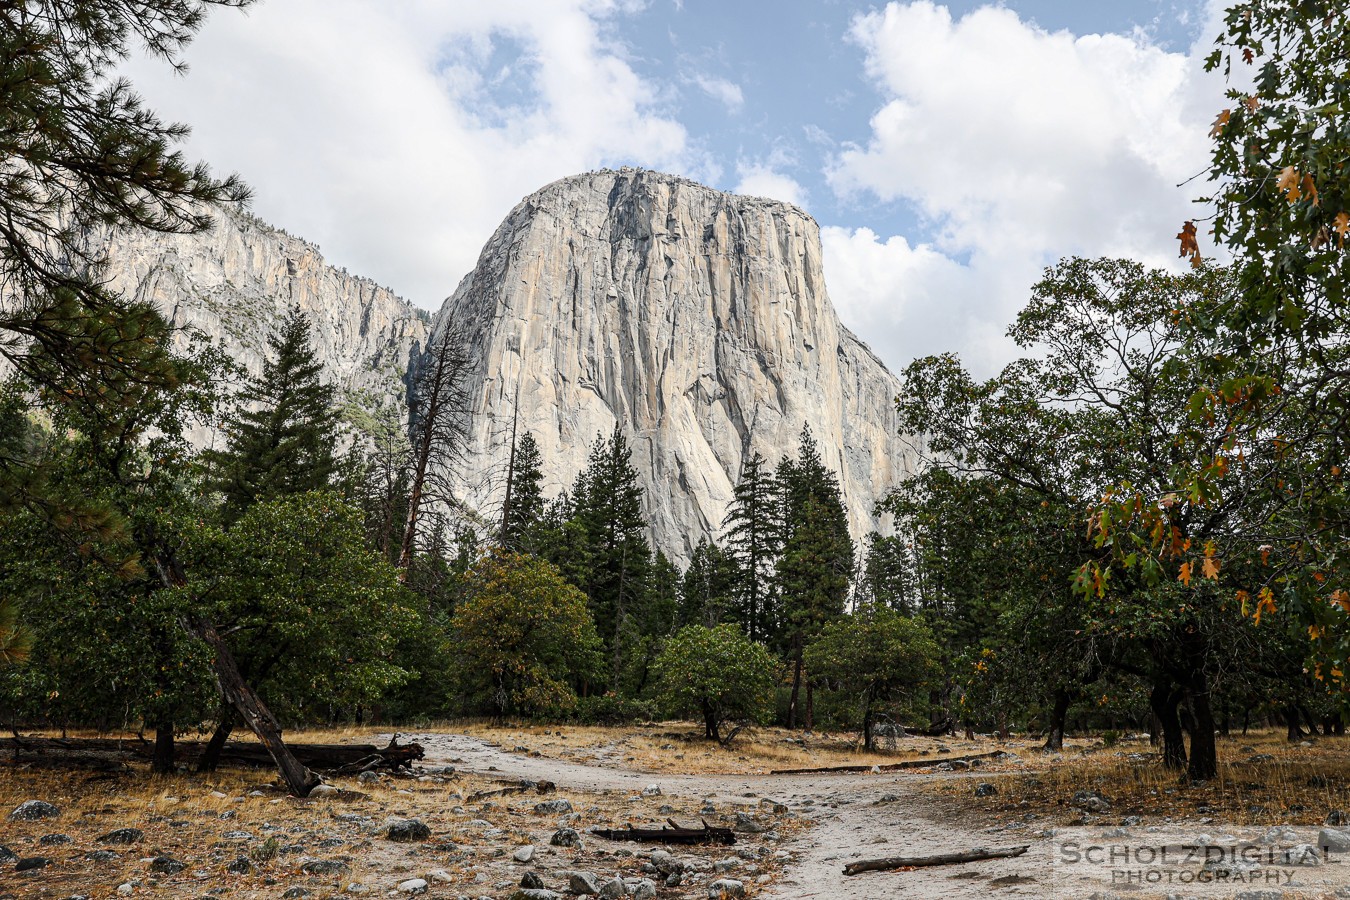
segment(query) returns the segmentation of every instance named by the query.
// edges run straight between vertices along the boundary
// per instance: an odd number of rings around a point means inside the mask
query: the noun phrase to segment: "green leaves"
[[[659,700],[670,714],[704,717],[711,738],[716,738],[720,725],[736,717],[762,722],[771,711],[778,662],[763,645],[749,640],[737,625],[725,624],[711,628],[695,625],[684,628],[668,641],[653,666]]]

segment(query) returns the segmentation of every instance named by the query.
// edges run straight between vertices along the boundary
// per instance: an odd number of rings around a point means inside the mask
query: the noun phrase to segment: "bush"
[[[654,701],[625,697],[610,692],[605,694],[578,698],[573,713],[569,718],[583,725],[596,725],[615,726],[656,719],[658,715],[658,709]]]
[[[749,640],[737,625],[725,624],[710,629],[702,626],[688,626],[672,637],[654,663],[658,696],[666,709],[677,715],[695,715],[703,720],[707,738],[721,741],[721,726],[734,717],[763,721],[772,707],[778,661],[763,645]]]

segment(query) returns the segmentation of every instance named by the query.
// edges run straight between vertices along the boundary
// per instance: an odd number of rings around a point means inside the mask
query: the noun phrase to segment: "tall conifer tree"
[[[734,589],[741,619],[751,640],[767,641],[777,629],[774,590],[774,566],[781,547],[781,531],[777,485],[761,454],[755,453],[744,460],[731,506],[723,523],[726,530],[726,554],[736,566],[736,583]]]
[[[261,375],[251,378],[241,398],[243,406],[228,427],[228,448],[210,456],[219,488],[225,496],[225,512],[228,520],[237,519],[254,501],[327,488],[340,463],[333,453],[337,438],[337,412],[334,406],[335,389],[319,380],[323,369],[310,342],[310,322],[308,316],[294,306],[269,340],[269,355]]]

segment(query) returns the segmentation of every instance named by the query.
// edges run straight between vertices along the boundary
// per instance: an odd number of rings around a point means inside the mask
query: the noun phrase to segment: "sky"
[[[811,0],[263,0],[245,11],[216,10],[184,54],[185,76],[150,58],[132,59],[126,73],[154,110],[193,129],[185,151],[221,172],[238,172],[254,190],[253,213],[320,246],[329,262],[375,279],[420,306],[435,310],[473,266],[486,239],[519,200],[553,180],[592,169],[629,165],[681,174],[718,188],[796,203],[821,224],[826,284],[843,320],[898,374],[916,356],[956,351],[977,374],[988,376],[1020,353],[1004,333],[1046,267],[1065,256],[1129,256],[1157,266],[1175,266],[1179,224],[1198,215],[1210,125],[1222,104],[1223,83],[1201,69],[1218,31],[1223,0],[1007,0],[1003,3]]]

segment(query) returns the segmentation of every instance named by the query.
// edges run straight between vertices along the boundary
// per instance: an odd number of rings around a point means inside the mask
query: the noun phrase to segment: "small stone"
[[[508,900],[562,900],[562,895],[554,891],[541,888],[523,888],[516,891],[509,896]]]
[[[561,798],[551,800],[538,803],[534,807],[535,813],[540,815],[570,813],[574,811],[573,805],[568,799]]]
[[[535,849],[534,845],[525,845],[515,850],[511,857],[518,863],[529,863],[533,858],[535,853]]]
[[[455,879],[450,873],[443,869],[436,869],[428,872],[426,876],[429,881],[433,881],[438,883],[447,884],[453,883]]]
[[[674,872],[665,877],[664,886],[671,888],[678,887],[681,885],[683,878],[683,874]]]
[[[996,786],[990,783],[980,783],[975,787],[974,794],[977,797],[987,797],[997,795],[997,790]]]
[[[581,848],[582,844],[580,836],[576,830],[571,828],[564,828],[556,830],[550,840],[550,845],[555,846],[569,848]]]
[[[711,900],[736,900],[745,896],[745,887],[742,882],[731,879],[719,879],[709,884],[707,897]]]
[[[187,868],[187,864],[170,856],[162,855],[154,858],[150,864],[150,871],[159,874],[174,875],[183,871]]]
[[[222,840],[239,841],[250,841],[255,838],[250,832],[239,830],[234,830],[223,833]]]
[[[589,895],[598,893],[599,889],[595,876],[589,873],[581,872],[574,872],[569,875],[569,889],[573,894],[582,895]]]
[[[125,896],[131,895],[134,891],[134,887],[131,883],[127,882],[121,884],[116,888],[116,892],[120,895]]]
[[[359,882],[353,882],[348,884],[346,891],[347,893],[359,895],[368,893],[372,890],[369,886]]]
[[[629,892],[624,882],[621,878],[615,877],[600,886],[598,893],[599,900],[618,900],[627,896]]]
[[[775,815],[786,815],[789,811],[788,807],[783,803],[767,798],[761,798],[759,802],[760,808],[765,809]]]
[[[654,900],[657,894],[657,887],[656,883],[649,879],[643,879],[625,882],[630,896],[637,900]]]
[[[50,818],[58,818],[61,814],[60,808],[50,803],[39,800],[30,800],[22,803],[11,812],[9,818],[15,821],[33,821]]]
[[[666,850],[654,850],[650,856],[650,861],[659,874],[663,875],[678,874],[684,872],[685,864]]]
[[[388,840],[399,842],[412,842],[425,840],[430,838],[431,834],[429,827],[417,819],[395,819],[389,823],[385,835]]]
[[[18,860],[15,866],[15,872],[33,871],[44,868],[51,864],[52,860],[44,857],[27,857]]]
[[[735,822],[732,830],[743,833],[761,833],[767,831],[768,828],[756,821],[752,815],[742,812],[735,813]]]
[[[1350,817],[1345,812],[1338,810],[1331,810],[1328,814],[1324,821],[1324,825],[1331,826],[1343,826],[1350,825]]]
[[[536,873],[531,871],[524,874],[521,879],[519,886],[523,888],[537,889],[545,886],[541,877]]]
[[[302,863],[300,869],[304,874],[313,875],[331,875],[344,874],[349,871],[349,865],[339,860],[311,859]]]
[[[1305,843],[1296,845],[1284,851],[1281,858],[1282,862],[1287,865],[1315,867],[1322,865],[1323,861],[1322,855],[1317,848]]]
[[[367,784],[376,783],[380,780],[380,776],[377,773],[370,771],[362,772],[358,775],[358,782],[362,784]]]
[[[49,846],[62,845],[72,843],[72,838],[65,834],[53,833],[44,835],[39,838],[39,844],[43,846]]]
[[[336,797],[340,793],[339,789],[331,785],[321,783],[312,788],[308,796],[310,799],[320,799]]]
[[[419,895],[427,892],[429,885],[425,879],[417,878],[413,878],[399,883],[397,889],[400,893],[410,895]]]
[[[311,895],[312,893],[308,888],[297,886],[288,889],[281,895],[284,900],[297,900]]]
[[[85,858],[91,861],[103,863],[108,862],[112,862],[120,859],[120,855],[115,852],[107,850],[95,850],[86,854]],[[0,855],[0,862],[4,858]]]
[[[12,850],[4,846],[0,846],[0,863],[11,863],[16,861],[19,857]]]
[[[231,874],[240,875],[249,875],[255,873],[256,868],[252,861],[246,856],[240,856],[226,866],[226,871]]]
[[[659,785],[654,783],[648,785],[642,790],[641,795],[644,797],[660,796],[662,791]]]

